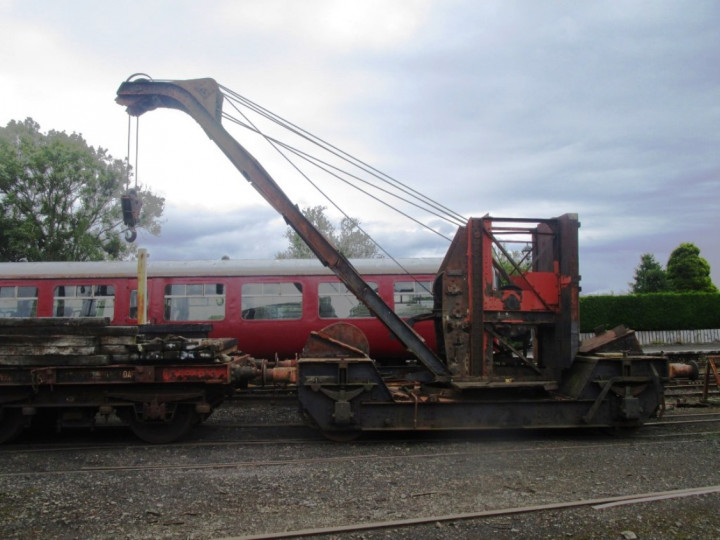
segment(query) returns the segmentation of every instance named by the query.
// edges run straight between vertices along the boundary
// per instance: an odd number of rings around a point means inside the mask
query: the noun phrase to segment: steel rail
[[[674,498],[720,493],[720,485],[635,494],[534,505],[461,513],[429,516],[396,520],[392,520],[315,528],[264,534],[255,534],[244,536],[226,537],[226,540],[270,539],[303,537],[353,532],[400,528],[444,522],[461,521],[547,511],[563,510],[589,506],[599,510],[622,504],[629,504],[649,502]]]

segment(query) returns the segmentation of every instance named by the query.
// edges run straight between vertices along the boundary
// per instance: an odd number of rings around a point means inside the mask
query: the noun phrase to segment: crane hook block
[[[121,205],[124,223],[128,228],[125,234],[126,241],[132,242],[137,238],[136,227],[139,221],[139,216],[142,203],[139,198],[137,191],[134,189],[129,189],[121,198]]]

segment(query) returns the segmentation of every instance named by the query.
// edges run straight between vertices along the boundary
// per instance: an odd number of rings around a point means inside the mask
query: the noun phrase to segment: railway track
[[[27,475],[56,475],[99,472],[228,469],[286,466],[297,466],[350,460],[354,462],[461,458],[480,455],[488,457],[511,454],[524,455],[556,451],[578,451],[601,447],[607,448],[658,447],[669,444],[688,444],[720,434],[720,425],[712,430],[681,431],[668,433],[664,430],[648,429],[639,434],[625,435],[618,439],[598,431],[550,432],[525,432],[511,431],[438,434],[380,434],[376,436],[370,434],[350,444],[333,443],[302,426],[292,424],[286,427],[303,427],[303,433],[296,437],[273,436],[264,438],[221,440],[191,440],[160,446],[134,442],[119,444],[112,442],[99,444],[93,441],[64,443],[12,444],[0,448],[0,460],[15,456],[108,453],[162,453],[193,450],[235,449],[245,455],[243,448],[267,447],[329,448],[328,453],[336,451],[345,455],[309,458],[267,459],[175,464],[160,463],[108,466],[87,466],[57,470],[12,470],[0,471],[0,478]],[[720,410],[713,413],[679,415],[675,418],[647,424],[649,428],[669,428],[698,424],[720,424]],[[392,454],[398,447],[412,449],[420,445],[430,445],[432,452],[404,452]],[[461,451],[445,451],[447,445],[469,445],[469,449]],[[219,429],[244,427],[240,424],[227,426],[220,424],[214,427]],[[277,435],[276,426],[266,426]],[[516,443],[523,443],[524,448],[515,448]],[[672,441],[666,440],[668,436],[673,437]]]
[[[284,419],[273,421],[253,421],[233,420],[231,416],[239,410],[243,413],[248,412],[236,402],[229,407],[228,414],[221,419],[212,419],[197,427],[193,433],[184,440],[169,444],[169,448],[180,448],[253,445],[258,446],[267,445],[338,444],[327,440],[319,433],[297,420],[289,419],[294,411],[292,406],[279,415]],[[15,453],[61,452],[86,450],[99,451],[115,449],[150,449],[159,447],[134,439],[128,429],[118,425],[108,425],[89,432],[82,430],[68,431],[59,435],[39,433],[33,433],[17,442],[0,446],[0,456]],[[573,430],[568,431],[508,430],[489,431],[421,432],[393,432],[367,433],[354,443],[358,445],[397,441],[428,442],[438,441],[473,442],[511,440],[517,436],[530,437],[535,436],[540,440],[545,440],[549,433],[557,433],[572,440],[602,440],[614,432],[606,430],[595,431]],[[683,426],[711,426],[720,424],[720,408],[713,408],[706,412],[674,411],[647,423],[639,431],[617,432],[621,437],[630,439],[662,437],[679,437],[720,433],[720,426],[716,430],[666,432],[674,427]]]
[[[102,443],[79,431],[55,441],[0,446],[0,489],[28,506],[14,512],[22,526],[22,516],[41,516],[46,513],[61,524],[67,515],[79,523],[98,512],[111,522],[119,485],[128,493],[121,518],[115,518],[113,527],[118,536],[279,538],[304,536],[364,538],[393,538],[528,537],[546,523],[591,521],[595,515],[624,512],[634,502],[631,516],[665,514],[646,509],[685,501],[682,512],[716,499],[720,476],[666,466],[690,454],[702,460],[713,454],[720,432],[720,413],[672,410],[664,420],[620,439],[601,432],[492,432],[446,436],[430,434],[368,436],[349,444],[335,444],[308,430],[301,436],[287,437],[274,426],[265,429],[220,417],[215,425],[199,426],[198,438],[158,447],[136,442],[119,428],[96,434]],[[54,502],[65,493],[75,504],[89,488],[93,494],[80,513],[73,513],[72,506]],[[82,536],[81,532],[64,529],[54,536]],[[221,519],[226,525],[216,531],[205,527]],[[235,438],[238,430],[252,431],[250,438]],[[103,499],[106,488],[109,503],[94,503]],[[561,537],[565,534],[555,531],[544,536]],[[619,504],[602,510],[592,506]]]
[[[591,507],[598,510],[624,505],[645,503],[720,493],[720,484],[701,487],[644,493],[636,493],[610,497],[574,500],[547,504],[514,507],[444,515],[432,515],[407,519],[357,523],[346,525],[295,530],[257,535],[230,537],[226,540],[259,540],[327,536],[334,538],[339,534],[368,532],[384,530],[411,528],[421,526],[434,525],[436,529],[438,524],[463,521],[512,516],[533,513],[546,513],[586,507]]]

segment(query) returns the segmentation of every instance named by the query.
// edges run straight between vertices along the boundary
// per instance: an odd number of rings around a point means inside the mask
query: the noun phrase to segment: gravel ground
[[[271,408],[244,403],[230,403],[194,432],[191,443],[154,447],[135,443],[128,431],[115,428],[88,433],[76,432],[56,437],[51,448],[28,437],[0,449],[0,530],[3,538],[224,538],[341,525],[445,515],[688,488],[720,485],[720,469],[717,465],[720,443],[716,424],[643,429],[628,439],[605,434],[556,432],[480,434],[470,437],[393,436],[344,444],[330,443],[297,428],[280,435],[266,430],[228,427],[229,422],[273,422],[295,419],[294,406],[279,401]],[[334,534],[332,538],[428,538],[720,538],[719,493],[601,509],[589,507],[466,520],[432,522],[423,526]],[[275,439],[269,445],[257,441]]]

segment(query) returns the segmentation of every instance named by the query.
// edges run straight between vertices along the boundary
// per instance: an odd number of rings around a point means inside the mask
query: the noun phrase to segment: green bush
[[[645,330],[685,330],[711,328],[720,328],[720,294],[714,293],[655,293],[651,294],[614,296],[589,296],[580,298],[580,332],[591,332],[599,327],[610,329],[621,324],[638,331]]]

